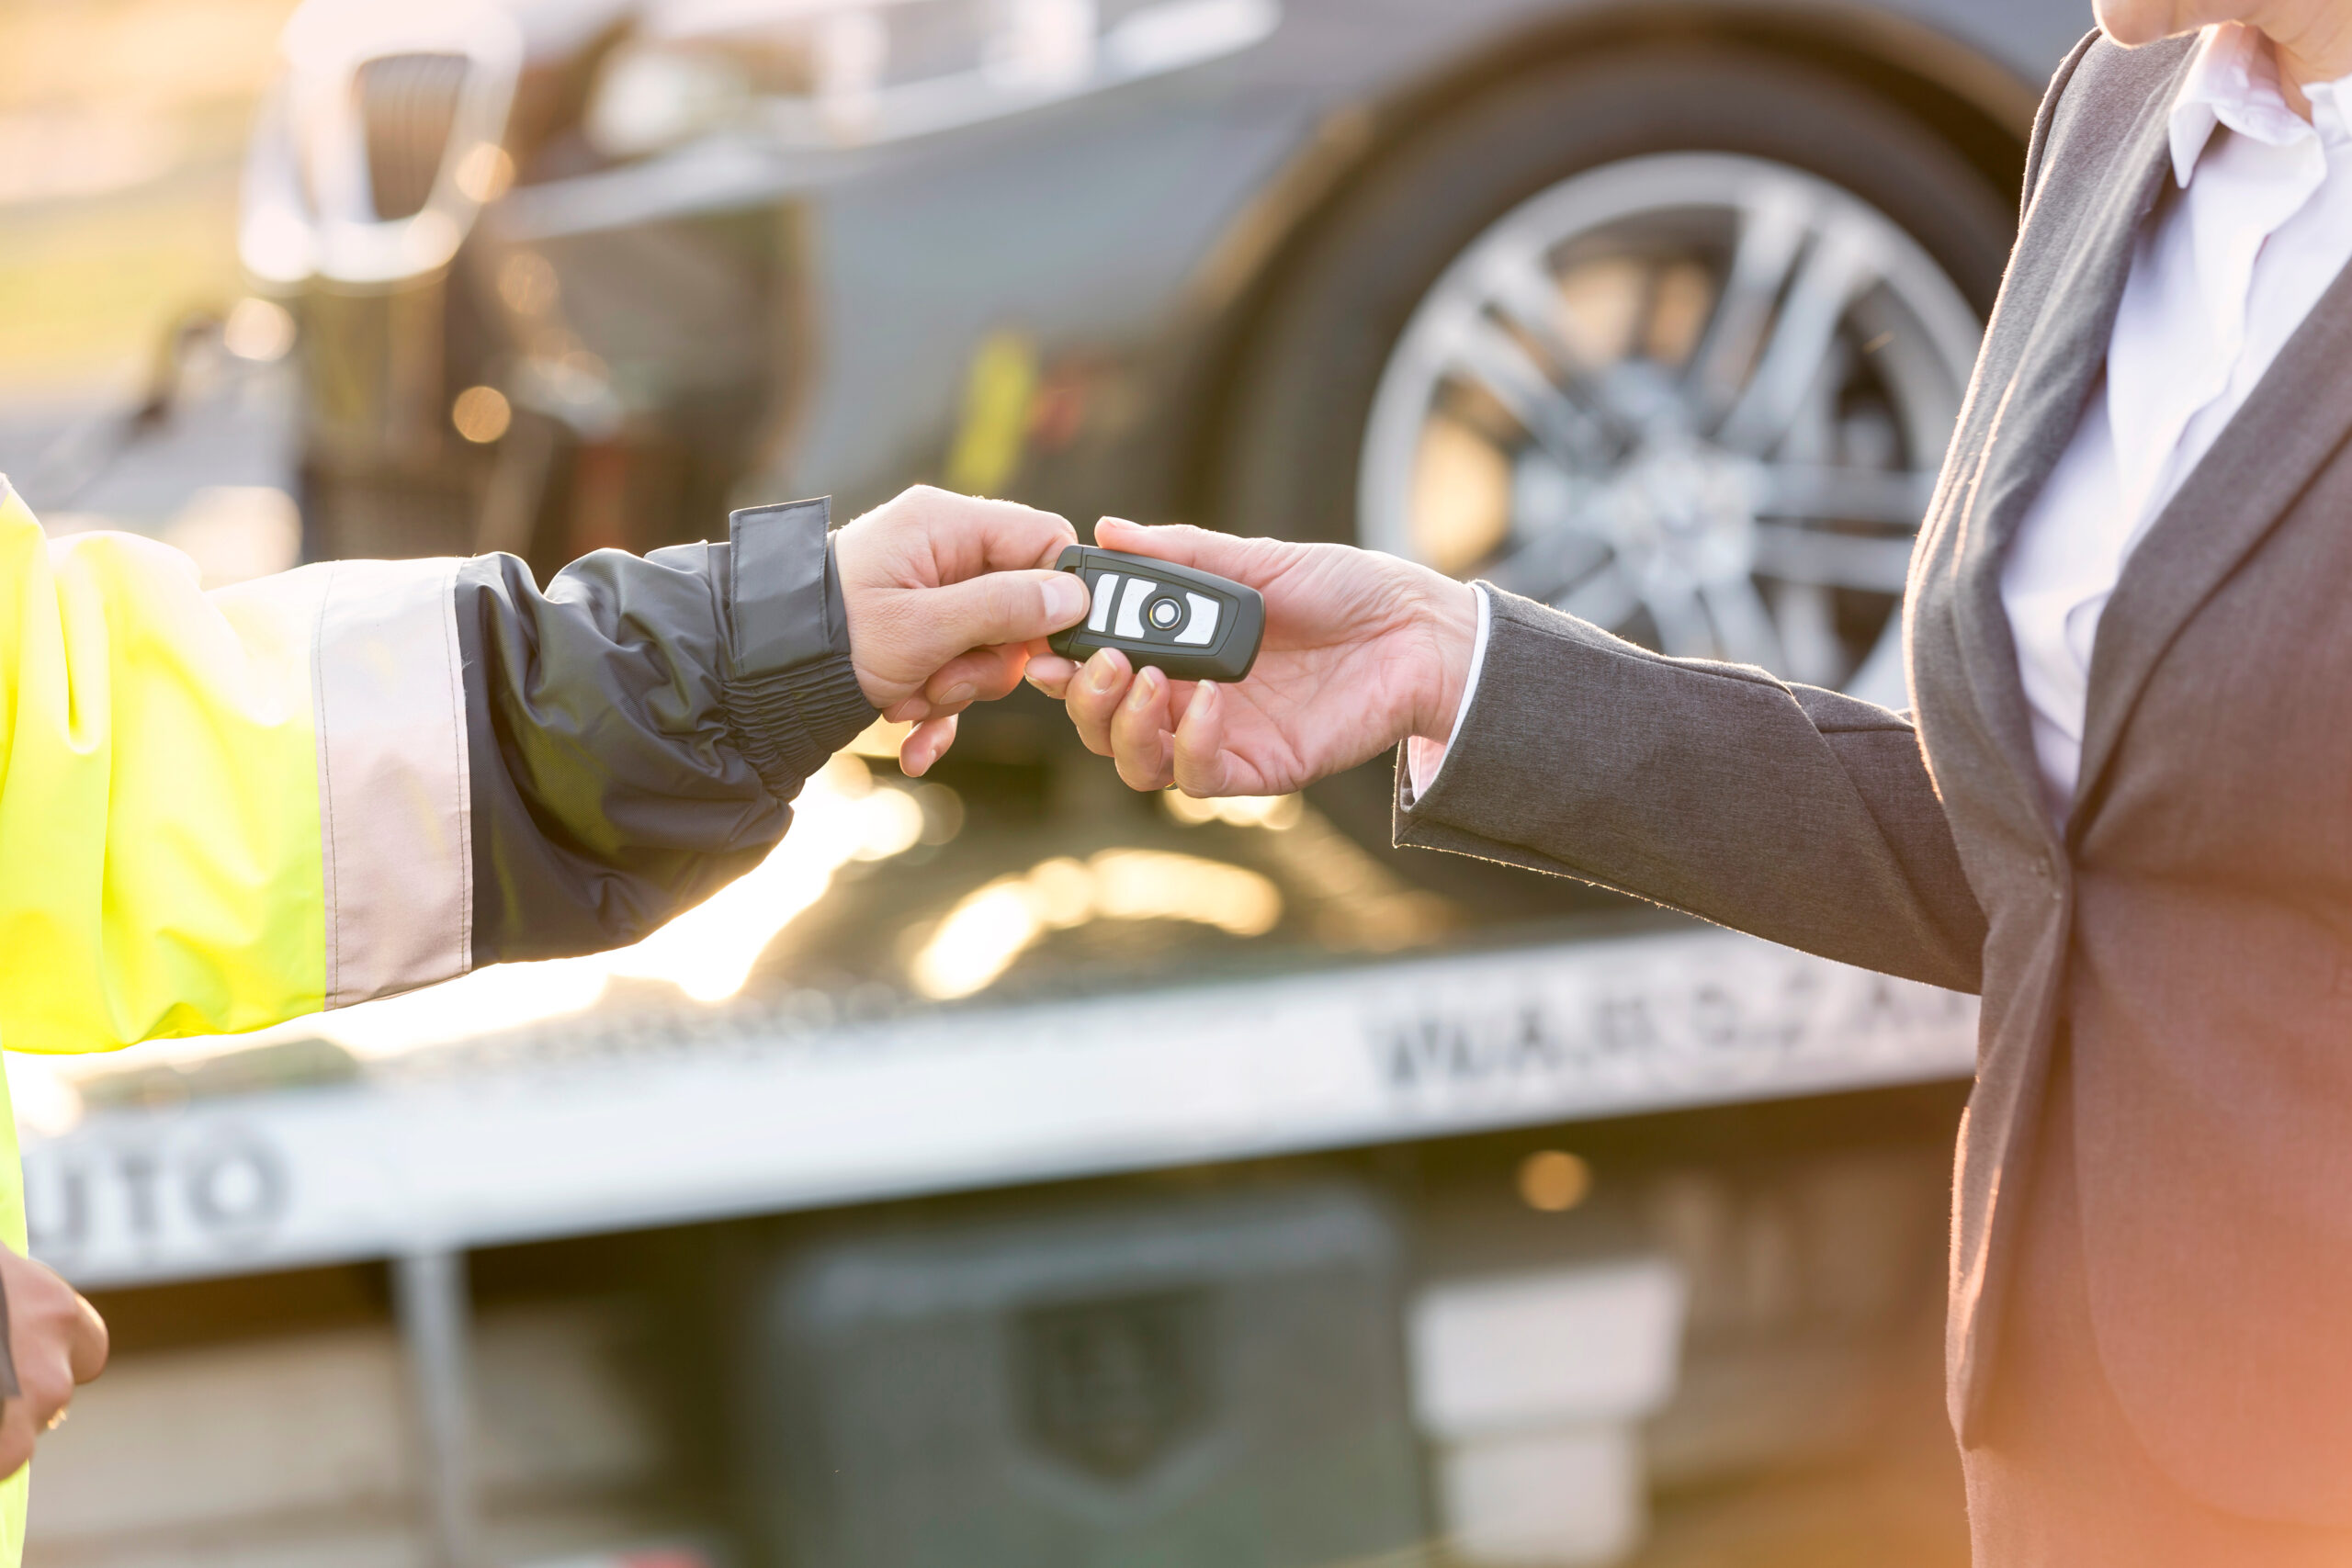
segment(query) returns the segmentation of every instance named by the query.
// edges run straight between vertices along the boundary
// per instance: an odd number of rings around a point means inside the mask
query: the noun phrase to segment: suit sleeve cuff
[[[804,781],[877,716],[859,684],[851,656],[845,610],[831,536],[828,499],[737,511],[730,519],[729,604],[731,665],[723,693],[728,722],[736,745],[777,800],[790,801]]]
[[[1478,608],[1473,655],[1461,698],[1447,739],[1442,742],[1417,736],[1405,740],[1399,772],[1399,805],[1408,811],[1434,786],[1460,733],[1479,686],[1491,629],[1492,602],[1484,584],[1472,584]]]

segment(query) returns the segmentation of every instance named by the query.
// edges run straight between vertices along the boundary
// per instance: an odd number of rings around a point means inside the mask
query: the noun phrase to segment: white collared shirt
[[[2270,44],[2255,29],[2234,23],[2207,27],[2172,110],[2169,139],[2179,198],[2165,205],[2139,242],[2109,343],[2105,377],[2045,488],[2021,522],[2002,574],[2002,598],[2013,631],[2046,806],[2062,828],[2071,809],[2080,761],[2091,657],[2099,619],[2129,556],[2352,254],[2352,80],[2307,88],[2313,118],[2307,123],[2284,100]],[[1408,804],[1427,793],[1452,745],[1417,738],[1408,743]],[[1453,733],[1477,688],[1490,611],[1482,592],[1478,642]]]
[[[2098,624],[2129,556],[2235,414],[2326,288],[2352,259],[2352,128],[2342,82],[2307,89],[2313,118],[2307,123],[2286,105],[2269,43],[2251,28],[2229,23],[2208,28],[2171,111],[2172,168],[2181,194],[2160,209],[2138,242],[2109,347],[2105,378],[2047,484],[2021,521],[2003,570],[2002,591],[2028,704],[2046,807],[2063,829],[2076,792],[2091,661]]]

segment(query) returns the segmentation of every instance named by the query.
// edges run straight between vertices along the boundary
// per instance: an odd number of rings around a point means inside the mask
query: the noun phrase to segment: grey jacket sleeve
[[[633,942],[754,864],[784,832],[802,782],[876,716],[856,682],[827,528],[828,503],[819,501],[735,513],[728,543],[679,546],[641,558],[604,550],[567,567],[541,591],[522,561],[503,556],[481,557],[459,569],[456,594],[470,773],[474,964],[583,953]]]
[[[1396,809],[1396,842],[1493,859],[1608,886],[1824,956],[1961,990],[1978,988],[1986,922],[1961,867],[1948,821],[1907,716],[1820,689],[1784,684],[1756,668],[1664,658],[1548,608],[1488,587],[1495,606],[1484,671],[1443,769],[1426,795]]]

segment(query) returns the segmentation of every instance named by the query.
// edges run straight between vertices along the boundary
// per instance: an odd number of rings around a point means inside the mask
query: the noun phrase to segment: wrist
[[[833,656],[845,661],[865,699],[876,709],[888,705],[875,699],[880,684],[858,660],[847,580],[840,548],[842,535],[838,530],[828,536],[824,585],[826,599],[825,611]]]
[[[908,694],[904,681],[893,681],[888,673],[875,667],[871,655],[880,639],[870,635],[875,596],[873,563],[868,559],[872,528],[861,529],[862,518],[830,535],[828,588],[840,615],[841,651],[846,654],[862,694],[876,710],[887,708]]]
[[[1442,743],[1451,738],[1466,691],[1476,638],[1479,612],[1476,590],[1431,572],[1429,591],[1423,594],[1419,615],[1422,657],[1408,717],[1408,735]]]

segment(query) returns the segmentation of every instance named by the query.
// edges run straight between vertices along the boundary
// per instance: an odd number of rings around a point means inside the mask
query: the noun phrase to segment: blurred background
[[[435,1568],[1271,1568],[1964,1563],[1967,1533],[1940,1397],[1943,1224],[1951,1138],[1973,1060],[1973,1002],[1768,948],[1574,884],[1390,846],[1386,762],[1278,801],[1135,796],[1028,692],[975,715],[931,779],[904,780],[879,726],[811,783],[789,838],[761,869],[632,950],[519,966],[263,1033],[70,1061],[9,1056],[37,1252],[93,1292],[116,1329],[117,1363],[41,1454],[28,1561],[40,1565],[382,1564]],[[7,0],[0,6],[0,467],[53,533],[123,527],[174,542],[218,585],[322,558],[514,551],[546,575],[584,551],[723,536],[729,507],[830,492],[842,519],[920,479],[1057,509],[1369,545],[1543,599],[1669,652],[1733,658],[1897,705],[1903,571],[2006,255],[2039,85],[2089,20],[2074,0]]]

